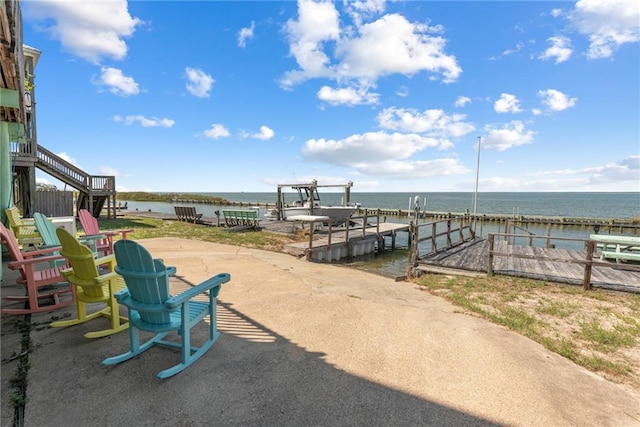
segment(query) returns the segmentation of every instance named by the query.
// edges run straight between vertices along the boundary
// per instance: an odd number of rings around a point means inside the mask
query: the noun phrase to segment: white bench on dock
[[[640,262],[640,237],[632,236],[610,235],[606,235],[590,234],[590,240],[598,242],[602,249],[600,255],[600,259],[615,259],[619,264],[622,260],[631,261],[636,261]]]
[[[308,223],[310,230],[314,229],[316,224],[320,222],[320,228],[323,223],[330,221],[330,216],[312,215],[294,215],[286,217],[286,221],[301,222],[303,224],[302,228],[304,229],[304,223]]]

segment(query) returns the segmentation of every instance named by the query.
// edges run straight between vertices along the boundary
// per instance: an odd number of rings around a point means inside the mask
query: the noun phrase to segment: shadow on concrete
[[[119,365],[106,367],[100,364],[103,359],[125,351],[129,344],[127,332],[92,341],[83,337],[84,333],[101,327],[102,319],[71,327],[58,329],[47,327],[50,321],[74,311],[73,307],[30,316],[32,349],[30,355],[24,425],[66,426],[70,425],[101,426],[132,424],[143,426],[255,425],[259,426],[384,425],[492,426],[498,424],[354,375],[337,368],[326,361],[323,353],[311,352],[257,322],[223,301],[218,302],[218,326],[222,334],[216,344],[200,360],[183,372],[166,380],[158,380],[155,373],[178,362],[179,352],[157,347],[134,359]],[[3,425],[9,425],[7,414],[10,379],[17,363],[3,361],[2,371]],[[19,340],[17,329],[5,327],[3,318],[2,356]],[[203,323],[194,328],[194,345],[207,334],[207,325]],[[8,279],[3,276],[3,288]],[[183,285],[191,285],[182,278]]]

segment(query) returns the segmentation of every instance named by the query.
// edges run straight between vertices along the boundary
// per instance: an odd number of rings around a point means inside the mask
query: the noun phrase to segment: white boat
[[[353,185],[352,181],[342,185],[319,185],[314,179],[311,183],[293,184],[278,184],[276,207],[267,214],[267,218],[278,220],[291,220],[292,217],[307,216],[328,216],[333,225],[337,225],[346,222],[361,205],[350,203],[350,190]],[[325,188],[327,187],[343,187],[345,193],[342,199],[343,205],[335,206],[322,205],[320,199],[318,188]],[[283,188],[290,188],[296,190],[299,198],[290,204],[285,203]]]

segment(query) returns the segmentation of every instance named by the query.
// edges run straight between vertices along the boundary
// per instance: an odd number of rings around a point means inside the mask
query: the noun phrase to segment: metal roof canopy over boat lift
[[[277,189],[276,209],[275,210],[278,220],[284,220],[284,209],[286,206],[284,199],[283,188],[291,188],[297,190],[301,200],[305,200],[311,203],[310,207],[319,206],[320,201],[317,189],[320,188],[344,188],[344,194],[342,206],[347,207],[350,203],[350,193],[353,182],[350,181],[345,184],[333,184],[319,185],[315,179],[309,183],[287,184],[278,184]]]

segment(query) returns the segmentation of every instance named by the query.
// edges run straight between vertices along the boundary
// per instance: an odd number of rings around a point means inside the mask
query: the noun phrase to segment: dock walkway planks
[[[503,241],[497,241],[494,248],[495,252],[534,255],[540,259],[530,259],[501,256],[494,256],[494,273],[500,274],[531,278],[561,283],[582,285],[584,273],[584,265],[560,261],[556,261],[540,258],[549,258],[561,260],[577,260],[584,261],[586,257],[586,252],[574,250],[513,245],[508,245]],[[419,266],[436,266],[478,272],[487,272],[488,253],[488,239],[476,239],[451,249],[420,259]],[[611,267],[594,266],[592,270],[591,281],[592,286],[640,293],[640,271],[625,270],[623,265],[611,262]]]

